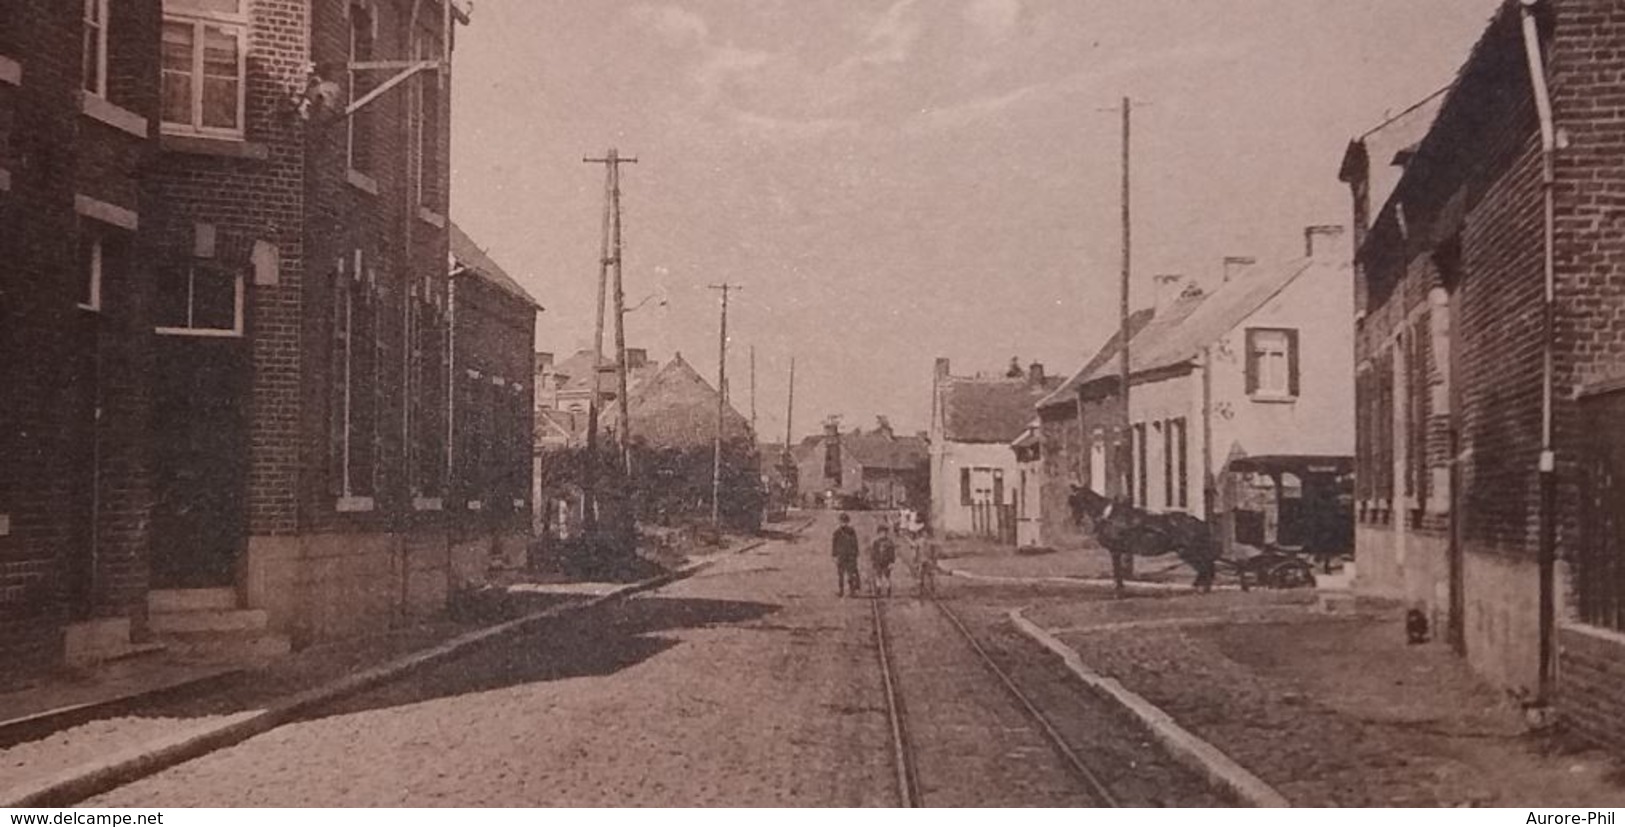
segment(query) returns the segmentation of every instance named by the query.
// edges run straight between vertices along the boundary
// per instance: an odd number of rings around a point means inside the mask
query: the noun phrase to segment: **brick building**
[[[145,630],[148,536],[146,513],[152,494],[153,476],[145,430],[151,416],[153,294],[147,260],[154,210],[139,184],[157,149],[159,12],[155,3],[43,0],[0,2],[0,320],[0,575],[0,659],[10,677],[57,663],[120,654]]]
[[[877,508],[905,508],[924,509],[929,503],[929,445],[924,435],[898,436],[882,417],[874,430],[866,432],[856,429],[841,434],[837,421],[826,422],[824,433],[806,438],[794,448],[796,478],[804,502],[809,504],[825,500],[833,493],[838,502],[854,502]],[[763,457],[771,461],[782,454],[764,450]]]
[[[468,559],[489,529],[526,508],[526,449],[501,481],[472,473],[463,453],[485,449],[495,428],[529,434],[533,313],[467,288],[466,355],[457,358],[448,259],[449,58],[459,10],[439,0],[86,0],[84,4],[41,0],[0,4],[0,113],[0,300],[5,306],[3,448],[8,460],[0,476],[0,645],[26,663],[104,657],[156,636],[172,646],[208,651],[227,628],[256,650],[383,629],[444,607],[448,592],[479,575],[486,563]],[[514,405],[478,396],[461,415],[490,429],[454,432],[457,359],[503,378]],[[504,319],[499,334],[482,317]]]
[[[1577,727],[1616,745],[1625,733],[1619,665],[1625,660],[1625,486],[1625,311],[1625,229],[1617,210],[1625,191],[1625,105],[1615,93],[1625,68],[1625,8],[1609,0],[1503,3],[1442,101],[1426,134],[1402,155],[1403,169],[1387,201],[1376,205],[1358,252],[1359,586],[1430,607],[1474,667],[1503,685],[1551,699]],[[1343,166],[1360,218],[1367,176],[1356,158]],[[1378,155],[1367,168],[1392,160]]]
[[[536,317],[543,310],[534,298],[455,224],[450,225],[451,269],[452,379],[456,390],[452,405],[453,491],[459,492],[463,518],[452,523],[451,550],[454,569],[464,581],[478,579],[480,565],[522,565],[531,532],[532,442],[535,388],[534,351]]]

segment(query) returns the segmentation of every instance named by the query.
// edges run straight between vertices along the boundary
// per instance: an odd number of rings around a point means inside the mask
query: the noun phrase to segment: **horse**
[[[1116,502],[1086,487],[1074,486],[1068,501],[1074,522],[1081,526],[1086,518],[1093,524],[1096,537],[1111,555],[1114,581],[1119,595],[1125,593],[1124,573],[1132,556],[1158,556],[1173,552],[1197,573],[1192,587],[1204,592],[1211,590],[1220,553],[1219,545],[1204,521],[1183,512],[1151,513],[1137,507]]]

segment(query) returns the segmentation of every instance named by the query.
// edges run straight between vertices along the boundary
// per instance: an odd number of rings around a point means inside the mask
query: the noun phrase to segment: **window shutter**
[[[971,494],[971,470],[968,468],[960,468],[960,483],[961,505],[966,506],[970,506],[972,501]]]
[[[1255,341],[1255,330],[1248,328],[1245,333],[1245,392],[1252,395],[1258,391],[1259,383],[1259,374],[1258,353]]]
[[[1299,347],[1299,338],[1297,329],[1290,329],[1285,331],[1286,338],[1288,369],[1288,391],[1290,395],[1296,397],[1300,392]]]

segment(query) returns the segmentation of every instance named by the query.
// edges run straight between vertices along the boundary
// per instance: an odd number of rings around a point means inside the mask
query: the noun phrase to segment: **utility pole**
[[[637,157],[621,158],[616,148],[610,148],[602,158],[583,158],[584,163],[600,163],[606,166],[606,188],[607,192],[603,272],[612,268],[615,324],[619,429],[619,447],[622,470],[629,485],[632,478],[631,437],[628,391],[628,369],[624,328],[625,300],[623,285],[620,164],[637,163]],[[601,274],[599,308],[600,318],[596,344],[599,365],[602,359],[601,346],[604,284]],[[594,402],[598,396],[598,372],[595,368],[594,387]],[[589,421],[593,418],[590,406]]]
[[[788,457],[792,439],[792,429],[795,382],[795,359],[793,356],[790,363],[789,384],[785,431],[785,452]]]
[[[756,440],[757,426],[756,383],[756,349],[753,344],[750,349],[750,379],[751,401],[751,429],[753,441]]]
[[[601,368],[603,357],[603,333],[609,261],[609,249],[611,230],[612,199],[611,180],[606,176],[598,279],[593,351],[594,355],[591,394],[589,400],[586,457],[583,469],[584,484],[583,521],[589,537],[596,532],[597,525],[597,468],[599,407],[601,399]]]
[[[1131,230],[1130,147],[1132,102],[1125,95],[1121,105],[1122,123],[1121,200],[1122,244],[1122,264],[1120,290],[1120,380],[1123,422],[1126,429],[1124,442],[1126,458],[1122,476],[1124,483],[1123,489],[1129,501],[1133,503],[1134,495],[1130,487],[1136,478],[1132,470],[1134,461],[1133,433],[1130,403],[1130,333]]]
[[[712,487],[712,521],[714,526],[720,527],[720,494],[725,415],[727,404],[727,317],[729,296],[732,291],[743,290],[741,286],[725,282],[720,284],[709,285],[710,289],[721,291],[721,310],[719,334],[718,399]]]

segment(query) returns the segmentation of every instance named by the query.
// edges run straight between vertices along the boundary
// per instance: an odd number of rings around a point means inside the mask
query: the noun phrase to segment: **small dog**
[[[1408,639],[1408,643],[1413,645],[1425,643],[1429,640],[1429,622],[1426,614],[1420,609],[1413,608],[1407,611],[1406,618],[1406,631]]]

